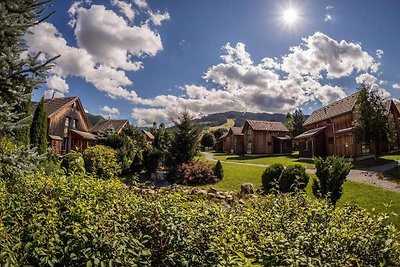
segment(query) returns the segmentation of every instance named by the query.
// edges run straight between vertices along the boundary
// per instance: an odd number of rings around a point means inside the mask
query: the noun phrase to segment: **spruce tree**
[[[199,151],[199,144],[200,130],[195,124],[193,120],[190,115],[185,111],[180,118],[175,123],[175,133],[171,148],[171,158],[173,161],[172,163],[175,165],[192,162]]]
[[[43,154],[46,152],[47,148],[47,117],[45,109],[44,101],[43,97],[38,104],[38,105],[35,111],[32,123],[30,130],[30,140],[31,146],[36,147],[37,147],[37,151],[39,154]]]
[[[222,165],[220,161],[218,160],[215,166],[214,173],[215,176],[220,180],[222,180],[224,176],[223,166]]]

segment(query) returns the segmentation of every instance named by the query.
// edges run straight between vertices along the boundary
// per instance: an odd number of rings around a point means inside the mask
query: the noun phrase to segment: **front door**
[[[247,143],[247,154],[252,154],[252,150],[251,143]]]

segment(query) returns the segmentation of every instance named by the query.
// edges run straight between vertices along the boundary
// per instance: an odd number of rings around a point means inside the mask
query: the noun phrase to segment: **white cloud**
[[[135,12],[132,7],[132,5],[133,4],[129,3],[119,0],[112,0],[111,3],[112,5],[117,6],[124,15],[131,21],[133,21],[135,16]]]
[[[384,51],[380,49],[377,49],[376,52],[376,56],[380,59],[383,57],[384,53]]]
[[[148,6],[147,2],[144,0],[134,0],[134,3],[140,8],[147,8]]]
[[[329,10],[333,9],[333,6],[329,5],[327,7],[326,5],[326,10]]]
[[[101,109],[100,110],[107,113],[108,114],[115,115],[119,115],[120,113],[118,109],[114,107],[110,107],[106,105],[106,106],[101,107]]]
[[[332,15],[328,14],[325,14],[324,20],[325,22],[332,21],[333,17],[332,19]]]
[[[377,79],[376,77],[368,73],[364,73],[356,77],[356,81],[359,85],[360,84],[372,85],[376,83]]]
[[[392,86],[392,88],[396,89],[400,89],[400,84],[398,83],[394,83]]]
[[[154,13],[151,11],[149,11],[150,19],[150,20],[154,25],[159,26],[161,25],[164,20],[170,20],[170,16],[168,12],[160,13],[162,12],[158,11]]]
[[[52,75],[47,78],[47,85],[48,89],[45,94],[46,94],[46,97],[51,96],[52,96],[54,92],[54,96],[59,97],[61,97],[65,95],[69,90],[69,86],[64,79],[56,75]]]

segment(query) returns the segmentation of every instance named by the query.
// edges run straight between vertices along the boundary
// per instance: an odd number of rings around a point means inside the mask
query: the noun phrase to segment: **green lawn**
[[[307,161],[299,160],[298,153],[286,156],[252,156],[236,155],[232,155],[220,153],[214,153],[214,159],[223,161],[227,161],[247,163],[256,164],[269,165],[279,163],[285,166],[295,164],[299,164],[305,167],[310,168],[315,168],[315,164],[311,161]]]
[[[340,206],[347,204],[360,206],[375,214],[379,214],[383,212],[390,211],[400,215],[400,194],[395,193],[381,188],[360,183],[351,181],[346,181],[344,185],[344,193],[338,204]],[[247,166],[225,163],[223,163],[224,171],[224,179],[220,182],[212,185],[204,186],[200,186],[203,188],[213,187],[219,190],[226,191],[239,191],[242,183],[249,182],[253,183],[256,189],[261,188],[261,176],[266,167],[259,166]],[[312,196],[311,185],[315,175],[310,175],[311,179],[307,189],[307,193]],[[392,220],[399,229],[400,227],[400,218],[394,216]],[[384,204],[392,204],[387,210]]]
[[[383,179],[391,180],[392,181],[398,183],[400,183],[400,166],[398,166],[396,167],[386,171],[381,174]]]

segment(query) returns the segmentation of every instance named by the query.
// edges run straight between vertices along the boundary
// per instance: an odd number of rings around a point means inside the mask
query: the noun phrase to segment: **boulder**
[[[217,192],[217,190],[215,188],[211,187],[208,191],[208,193],[216,194]]]
[[[241,193],[246,194],[254,194],[255,190],[254,189],[254,185],[251,183],[245,183],[241,185]]]

